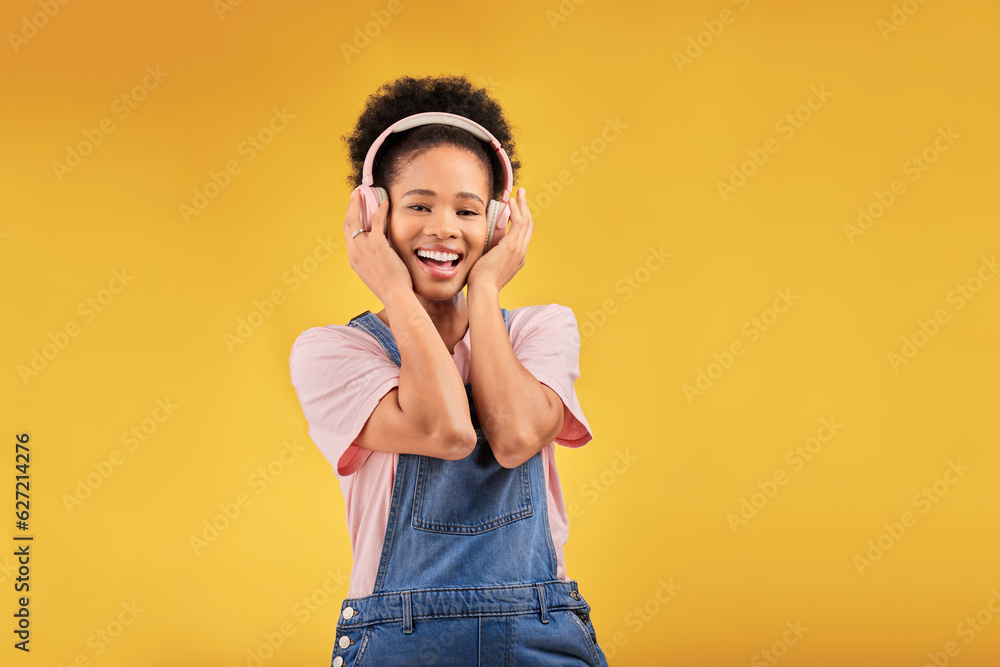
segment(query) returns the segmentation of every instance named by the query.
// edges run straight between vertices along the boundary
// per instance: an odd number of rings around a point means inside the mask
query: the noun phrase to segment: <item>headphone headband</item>
[[[374,160],[377,151],[389,134],[408,130],[421,125],[432,124],[442,124],[457,127],[471,133],[479,139],[488,143],[497,155],[501,162],[503,173],[503,191],[499,200],[504,203],[508,201],[512,187],[513,177],[511,164],[509,158],[499,142],[491,133],[478,123],[462,116],[445,112],[423,112],[408,116],[392,124],[374,141],[369,150],[364,163],[362,185],[373,186],[373,177],[372,173]]]

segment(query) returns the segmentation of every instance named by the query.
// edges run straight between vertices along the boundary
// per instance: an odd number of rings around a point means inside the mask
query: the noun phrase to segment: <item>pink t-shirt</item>
[[[381,398],[399,383],[399,369],[375,338],[363,330],[345,325],[331,325],[306,329],[293,344],[289,359],[291,380],[308,424],[309,435],[332,466],[344,496],[353,557],[349,599],[372,594],[385,535],[398,453],[369,450],[353,443]],[[573,386],[579,375],[579,335],[575,315],[569,307],[556,304],[520,307],[510,310],[510,337],[515,356],[532,375],[559,395],[564,405],[564,426],[556,439],[542,450],[549,523],[558,561],[557,578],[567,581],[563,546],[568,539],[568,520],[555,460],[555,442],[568,447],[581,447],[593,438]],[[452,354],[464,383],[468,382],[470,363],[470,334],[468,330]]]

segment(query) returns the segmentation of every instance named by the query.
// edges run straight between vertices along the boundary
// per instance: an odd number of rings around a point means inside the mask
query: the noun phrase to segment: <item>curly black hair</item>
[[[391,124],[414,113],[440,111],[464,116],[483,126],[499,141],[510,160],[515,180],[520,164],[516,157],[512,129],[500,105],[486,89],[474,86],[465,76],[444,76],[417,78],[403,76],[382,86],[368,98],[352,134],[340,137],[347,147],[351,169],[347,182],[352,188],[361,183],[365,158],[373,142]],[[432,147],[447,144],[468,150],[483,161],[492,184],[491,198],[497,199],[502,192],[503,174],[499,159],[490,147],[463,129],[439,124],[429,124],[390,134],[379,149],[373,164],[374,185],[389,189],[405,163]]]

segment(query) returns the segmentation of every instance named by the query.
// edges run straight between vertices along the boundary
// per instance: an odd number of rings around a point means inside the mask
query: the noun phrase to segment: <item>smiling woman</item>
[[[568,538],[568,520],[555,461],[555,444],[578,448],[593,438],[573,387],[579,375],[579,334],[573,310],[555,303],[507,309],[499,306],[500,291],[524,265],[534,227],[523,188],[510,197],[517,168],[510,128],[497,101],[462,77],[416,79],[405,77],[382,87],[368,102],[348,143],[355,184],[343,225],[350,264],[384,307],[377,313],[366,311],[347,322],[305,330],[294,343],[289,360],[291,376],[314,442],[330,462],[344,494],[354,559],[350,589],[339,622],[332,665],[400,665],[415,658],[465,665],[514,664],[607,665],[589,615],[590,606],[566,571],[563,547]]]

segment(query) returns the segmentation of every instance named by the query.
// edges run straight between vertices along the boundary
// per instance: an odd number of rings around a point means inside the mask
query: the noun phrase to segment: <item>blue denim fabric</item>
[[[474,451],[463,460],[451,461],[421,455],[399,454],[382,552],[372,595],[342,601],[332,667],[374,667],[404,665],[608,667],[589,616],[590,606],[580,593],[577,582],[557,580],[557,559],[549,526],[541,452],[513,470],[498,464],[480,427],[469,384],[465,384],[470,412],[478,437]],[[402,362],[390,329],[368,310],[348,323],[376,337],[397,366]],[[509,311],[501,310],[509,332]]]

